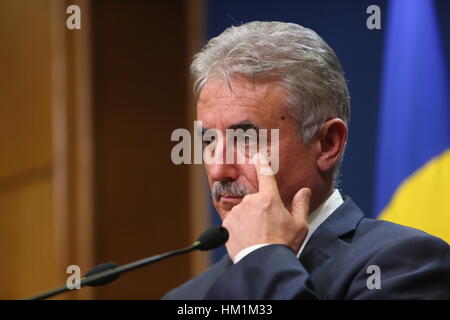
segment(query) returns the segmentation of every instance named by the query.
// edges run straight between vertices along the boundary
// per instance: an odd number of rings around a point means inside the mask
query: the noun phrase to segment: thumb
[[[309,213],[311,196],[311,190],[308,188],[301,188],[296,194],[293,199],[292,206],[292,214],[295,219],[299,219],[305,221],[306,221]]]

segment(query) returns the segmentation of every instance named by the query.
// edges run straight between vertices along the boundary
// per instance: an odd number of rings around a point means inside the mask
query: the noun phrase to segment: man
[[[198,116],[204,131],[212,129],[224,135],[227,129],[279,129],[279,169],[274,176],[267,157],[274,149],[269,144],[267,156],[247,154],[254,162],[244,163],[217,161],[205,165],[216,208],[230,234],[226,247],[228,254],[204,273],[168,293],[165,299],[419,299],[450,298],[450,247],[441,240],[417,230],[386,222],[367,219],[349,197],[342,197],[335,184],[347,137],[349,116],[349,96],[342,68],[332,49],[313,31],[291,23],[269,22],[252,22],[236,27],[232,27],[213,39],[195,56],[191,69],[194,77]],[[225,140],[214,146],[214,159],[224,160],[227,149],[236,142]]]

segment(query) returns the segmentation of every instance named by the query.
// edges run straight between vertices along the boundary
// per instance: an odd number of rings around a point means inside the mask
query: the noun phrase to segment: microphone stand
[[[202,245],[201,241],[196,241],[191,246],[176,250],[161,254],[146,258],[121,266],[95,274],[85,277],[80,280],[80,288],[86,285],[89,285],[97,281],[113,277],[132,270],[154,263],[160,260],[174,256],[180,255],[186,253],[199,249]],[[67,291],[74,290],[69,288],[65,285],[56,288],[33,296],[23,300],[39,300],[44,299],[63,293]]]

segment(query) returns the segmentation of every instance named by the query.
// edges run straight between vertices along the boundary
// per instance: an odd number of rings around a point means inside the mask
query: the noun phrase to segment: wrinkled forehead
[[[248,122],[262,128],[268,128],[272,126],[273,122],[284,116],[286,111],[285,104],[286,91],[276,82],[256,82],[243,77],[232,79],[229,84],[219,79],[213,79],[206,83],[199,96],[197,103],[197,119],[203,122],[204,127],[222,129],[232,127],[234,124]]]

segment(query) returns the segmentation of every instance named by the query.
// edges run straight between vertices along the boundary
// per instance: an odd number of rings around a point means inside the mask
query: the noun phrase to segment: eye
[[[256,134],[248,133],[247,133],[243,135],[243,141],[245,145],[248,145],[253,144],[258,142],[258,138]]]

